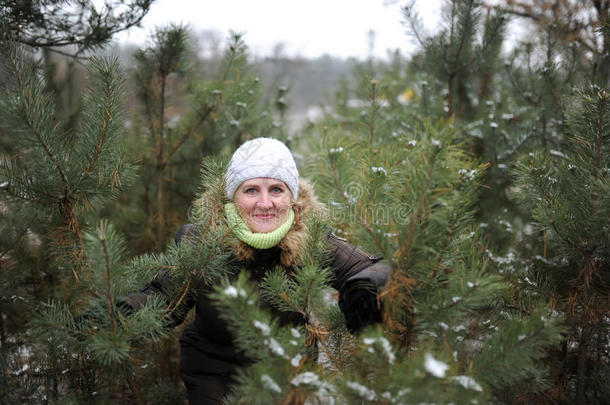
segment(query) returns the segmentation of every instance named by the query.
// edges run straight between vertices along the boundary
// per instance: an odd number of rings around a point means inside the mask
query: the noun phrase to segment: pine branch
[[[170,302],[167,307],[168,310],[170,315],[176,311],[184,301],[186,297],[190,290],[191,286],[192,278],[189,278],[180,296],[176,302],[177,303]]]
[[[493,44],[494,40],[499,37],[503,27],[504,22],[504,18],[502,17],[499,23],[495,24],[494,29],[492,33],[490,38],[483,42],[483,45],[477,54],[472,57],[466,64],[468,66],[472,66],[473,62],[481,59],[490,45]]]
[[[27,115],[25,113],[23,116],[24,120],[28,126],[39,142],[46,154],[49,158],[56,168],[64,185],[64,197],[67,197],[69,190],[69,181],[65,172],[61,165],[58,162],[58,160],[52,152],[49,147],[45,142],[42,134],[39,130],[38,126],[33,123],[27,119]],[[32,102],[31,98],[29,101]]]
[[[369,135],[369,150],[372,151],[373,149],[373,141],[375,138],[375,120],[376,114],[379,108],[377,101],[376,88],[377,84],[377,80],[372,80],[370,84],[371,90],[369,99],[370,101],[370,112]]]
[[[537,88],[536,84],[534,80],[535,76],[532,69],[531,60],[532,55],[531,54],[531,49],[528,48],[527,55],[527,68],[528,76],[530,83],[530,89],[533,89],[532,90]],[[541,100],[542,96],[538,95],[538,99]]]
[[[213,247],[205,246],[206,252],[206,256],[203,262],[198,261],[196,267],[199,270],[207,269],[209,267],[213,260],[216,260],[218,255],[221,254],[221,249],[227,246],[227,241],[231,236],[229,231],[223,233],[220,239],[215,241]],[[186,283],[182,288],[182,291],[175,302],[170,301],[167,307],[170,315],[177,311],[188,295],[191,291],[191,286],[193,279],[198,275],[194,274],[191,274]],[[216,235],[211,235],[208,233],[196,237],[196,241],[210,242],[205,239],[211,237],[212,241]],[[201,228],[207,231],[211,230],[211,223],[206,224],[202,224]],[[183,259],[180,256],[179,259],[182,263]],[[211,221],[210,216],[207,221]],[[200,245],[199,249],[204,249]],[[213,280],[208,280],[206,281],[210,282]],[[193,248],[190,245],[189,248]],[[217,277],[213,277],[215,280]]]
[[[431,183],[432,182],[428,181],[425,189],[419,193],[419,197],[417,203],[417,209],[410,218],[408,235],[405,243],[394,253],[394,258],[400,261],[406,254],[408,259],[410,259],[412,245],[414,240],[416,227],[426,207],[426,203],[428,199],[428,195],[430,191]],[[430,180],[435,164],[435,159],[431,159],[426,170],[426,178]],[[424,151],[421,156],[421,159],[425,157],[426,152]]]
[[[596,169],[595,176],[597,179],[602,169],[602,141],[604,134],[605,124],[605,120],[606,104],[609,97],[605,90],[603,90],[598,93],[597,97],[598,117],[595,141],[595,154],[594,165]]]
[[[380,251],[384,251],[383,245],[369,223],[356,212],[355,218],[360,225],[364,228],[371,237]],[[348,206],[352,203],[349,200],[348,195],[343,186],[339,178],[339,174],[334,166],[330,169],[332,170],[334,184],[345,204]],[[361,204],[361,201],[358,202]]]
[[[534,333],[530,334],[526,337],[510,345],[505,348],[502,348],[500,352],[489,361],[480,366],[473,369],[473,375],[484,375],[483,372],[487,371],[493,366],[501,359],[507,357],[507,354],[516,350],[521,346],[531,340],[540,336],[544,332],[545,326],[543,325],[535,330]]]
[[[108,248],[106,242],[106,237],[104,231],[104,225],[103,221],[100,221],[99,236],[100,243],[102,244],[104,256],[106,275],[105,273],[106,285],[106,296],[110,321],[113,333],[116,333],[116,324],[114,312],[114,305],[111,292],[111,279],[110,262]]]
[[[157,243],[159,247],[165,242],[166,234],[166,229],[165,206],[164,202],[165,196],[165,181],[163,172],[164,168],[163,164],[165,160],[164,158],[163,149],[165,140],[164,137],[165,100],[166,80],[168,72],[166,73],[161,72],[161,81],[160,88],[161,90],[159,112],[159,132],[156,145],[157,177],[157,220],[158,224],[157,233]]]
[[[450,70],[449,73],[451,75],[456,75],[460,70],[464,68],[465,65],[459,66],[459,59],[466,41],[467,34],[472,24],[472,11],[474,8],[474,0],[465,0],[468,1],[468,6],[467,10],[464,10],[467,16],[465,25],[466,26],[462,27],[459,45],[455,56],[455,60],[453,66],[454,70]]]
[[[189,131],[184,134],[181,138],[167,154],[164,161],[162,165],[166,167],[169,163],[172,157],[184,143],[196,133],[209,116],[214,110],[214,106],[206,106],[203,113],[198,115],[198,118],[195,124],[191,127]]]
[[[86,66],[86,62],[90,59],[86,56],[81,56],[82,51],[78,50],[78,51],[74,53],[66,52],[60,49],[50,47],[45,49],[48,50],[46,51],[60,55],[66,57],[72,58],[73,60],[81,66]],[[33,46],[30,44],[25,44],[31,46]]]
[[[564,119],[565,121],[565,116],[564,109],[560,101],[560,97],[553,85],[553,84],[550,79],[550,76],[547,71],[544,75],[543,73],[543,75],[551,93],[552,98],[555,104],[561,115]]]
[[[5,47],[9,47],[9,49],[5,48],[4,53],[11,68],[11,72],[17,80],[19,90],[26,103],[25,110],[20,104],[17,108],[17,112],[22,114],[23,120],[39,142],[44,151],[56,168],[64,185],[64,193],[67,193],[67,189],[69,182],[66,173],[59,163],[57,158],[46,143],[43,135],[41,131],[39,122],[33,122],[30,118],[30,112],[35,109],[37,101],[34,98],[32,89],[29,89],[22,71],[18,62],[15,48],[10,44],[6,44]]]
[[[109,62],[101,60],[92,60],[93,68],[90,72],[94,75],[99,77],[93,79],[102,81],[103,93],[100,114],[102,118],[102,122],[97,131],[97,142],[93,152],[89,156],[89,163],[87,167],[83,168],[80,179],[75,188],[78,189],[85,179],[88,179],[91,172],[95,167],[101,155],[110,135],[109,132],[109,126],[117,119],[113,115],[113,106],[116,102],[116,99],[120,97],[120,91],[116,92],[114,87],[118,85],[119,79],[116,77],[117,61]]]
[[[422,32],[422,25],[418,15],[414,12],[415,0],[411,0],[409,3],[402,8],[403,14],[409,24],[411,31],[415,37],[417,41],[421,47],[425,47],[426,43]]]
[[[77,57],[85,51],[99,47],[106,43],[114,34],[130,28],[139,25],[151,6],[152,0],[120,0],[111,5],[107,4],[99,11],[99,6],[85,1],[71,1],[67,1],[68,7],[62,7],[62,3],[58,3],[54,1],[41,1],[30,4],[23,4],[19,2],[5,2],[1,11],[8,28],[17,41],[25,45],[35,48],[53,48],[69,46],[77,46],[76,53],[67,55]]]
[[[243,48],[244,46],[242,38],[242,34],[233,32],[229,35],[231,36],[230,40],[228,58],[222,77],[221,81],[225,83],[228,79],[230,71],[233,67],[235,60],[239,53],[243,52]]]
[[[6,176],[10,178],[11,182],[3,189],[9,194],[22,200],[39,204],[44,205],[56,204],[62,197],[51,193],[44,189],[38,187],[31,181],[32,177],[28,174],[29,169],[22,160],[21,162],[17,162],[21,165],[20,169],[25,173],[21,176],[14,176],[12,171],[6,172]],[[32,197],[31,195],[42,195],[48,197],[47,201],[37,198]],[[17,183],[21,189],[14,190],[10,185]],[[26,194],[23,193],[22,190],[26,190]],[[33,193],[27,193],[27,191],[33,191]],[[4,167],[0,167],[0,168],[4,169]]]
[[[505,64],[505,70],[511,84],[515,89],[520,96],[526,101],[534,105],[538,105],[540,101],[541,100],[535,100],[529,91],[528,93],[524,92],[520,86],[516,81],[511,73],[509,64]]]

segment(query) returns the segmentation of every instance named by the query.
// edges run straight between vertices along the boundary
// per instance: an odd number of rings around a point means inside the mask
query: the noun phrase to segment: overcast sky
[[[289,56],[317,57],[326,54],[336,56],[366,58],[369,52],[369,30],[375,30],[374,56],[385,57],[388,50],[400,49],[405,55],[413,49],[412,39],[405,34],[400,8],[408,0],[213,0],[155,0],[140,29],[136,27],[118,35],[116,40],[142,45],[153,28],[171,23],[188,23],[195,33],[200,30],[217,30],[223,38],[232,30],[245,33],[246,44],[256,56],[269,56],[277,43],[284,44],[284,53]],[[432,28],[439,22],[441,0],[417,0],[416,6],[427,27]]]

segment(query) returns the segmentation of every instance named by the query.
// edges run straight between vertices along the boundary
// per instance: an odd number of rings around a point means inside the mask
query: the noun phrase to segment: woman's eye
[[[254,188],[247,188],[245,191],[246,193],[251,194],[255,193],[256,191],[256,189]]]
[[[280,193],[283,192],[283,189],[279,187],[273,187],[272,190],[272,192],[276,193]]]

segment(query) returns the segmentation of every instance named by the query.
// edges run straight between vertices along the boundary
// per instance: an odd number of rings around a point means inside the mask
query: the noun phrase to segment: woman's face
[[[248,179],[238,187],[234,195],[234,202],[241,216],[251,231],[261,233],[267,233],[276,229],[285,222],[291,205],[292,194],[290,190],[283,181],[271,178],[261,178]]]

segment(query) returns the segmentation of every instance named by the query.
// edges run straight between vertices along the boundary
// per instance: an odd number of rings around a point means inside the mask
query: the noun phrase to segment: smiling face
[[[252,232],[267,233],[276,229],[286,221],[289,210],[291,206],[292,193],[283,181],[271,178],[264,178],[260,177],[247,180],[242,183],[237,189],[234,195],[234,202],[242,218],[248,227]]]

